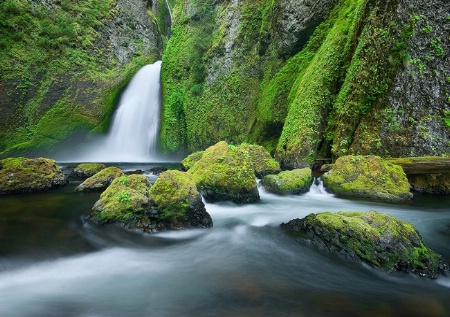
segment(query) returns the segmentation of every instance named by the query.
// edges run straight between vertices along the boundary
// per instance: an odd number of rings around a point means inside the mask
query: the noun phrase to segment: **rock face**
[[[404,271],[414,273],[432,278],[436,278],[438,274],[448,271],[448,266],[439,255],[425,246],[419,233],[411,224],[381,213],[371,211],[366,213],[362,212],[344,212],[332,213],[328,212],[309,215],[302,219],[295,219],[281,225],[286,232],[303,241],[307,241],[317,247],[352,261],[362,261],[387,271]]]
[[[297,194],[307,192],[312,184],[313,180],[310,168],[304,168],[302,169],[297,169],[290,171],[284,171],[276,175],[268,175],[263,178],[261,182],[264,187],[267,191],[272,192],[278,194]]]
[[[222,141],[205,150],[200,161],[199,159],[189,171],[202,194],[207,201],[218,201],[229,200],[238,203],[249,203],[259,200],[259,195],[255,176],[252,163],[249,157],[248,152],[238,147],[230,145]]]
[[[408,175],[408,180],[411,186],[411,190],[415,192],[422,193],[442,195],[450,195],[450,173],[440,173],[438,174],[412,175]]]
[[[106,165],[97,163],[84,163],[76,166],[73,171],[72,174],[73,175],[80,178],[88,178],[106,168]]]
[[[124,175],[121,169],[112,166],[103,169],[97,173],[92,176],[88,178],[75,189],[77,191],[94,191],[103,190],[107,188],[111,184],[113,180]]]
[[[21,157],[17,158],[8,158],[0,161],[0,194],[6,194],[25,193],[45,190],[66,184],[66,179],[59,167],[56,165],[54,160],[43,158],[29,159]]]
[[[52,147],[63,141],[74,141],[84,137],[89,132],[103,132],[107,130],[119,93],[139,68],[160,58],[164,42],[156,19],[163,18],[164,10],[159,10],[158,15],[148,14],[144,0],[108,0],[96,1],[84,0],[76,1],[37,0],[29,1],[19,0],[11,2],[1,1],[0,6],[0,19],[6,23],[2,29],[2,44],[1,51],[3,59],[0,68],[0,157],[10,155],[7,153],[32,153],[39,156],[41,152],[49,153]]]
[[[115,179],[111,185],[101,194],[100,198],[95,204],[90,215],[86,216],[88,220],[99,224],[118,223],[129,229],[137,229],[148,233],[152,233],[169,230],[188,228],[204,228],[212,226],[212,220],[206,210],[193,181],[188,174],[177,171],[167,171],[162,173],[153,186],[145,176],[136,174],[123,176]]]
[[[410,187],[405,174],[400,166],[389,163],[376,156],[345,156],[338,159],[333,166],[332,170],[324,174],[322,178],[325,186],[327,187],[327,191],[343,196],[349,196],[383,200],[391,202],[398,202],[411,199],[413,196],[410,192]]]

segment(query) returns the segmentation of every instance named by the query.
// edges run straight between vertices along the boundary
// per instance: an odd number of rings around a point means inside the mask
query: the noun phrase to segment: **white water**
[[[361,317],[384,316],[396,317],[411,316],[427,317],[436,316],[445,317],[450,315],[450,279],[446,277],[430,280],[399,273],[388,274],[358,263],[348,262],[317,250],[286,236],[279,228],[280,223],[321,211],[362,211],[377,210],[410,222],[418,228],[426,242],[439,252],[450,255],[449,238],[445,234],[450,218],[447,201],[439,202],[440,197],[436,197],[434,208],[428,204],[411,205],[341,199],[325,192],[319,181],[314,183],[307,194],[278,196],[259,188],[261,199],[259,203],[244,205],[229,203],[207,203],[206,208],[213,218],[214,228],[198,230],[174,231],[153,235],[132,234],[115,227],[98,227],[89,225],[78,228],[77,234],[95,245],[95,250],[38,261],[31,260],[39,248],[34,248],[32,253],[15,260],[19,263],[14,267],[14,259],[0,256],[0,316],[13,317],[130,317],[153,316],[181,317],[246,316],[303,316],[326,317],[357,316]],[[49,223],[52,218],[45,218],[48,208],[44,208],[40,221]],[[66,241],[68,249],[73,249],[73,237]],[[53,239],[62,239],[58,228]],[[12,242],[17,242],[21,236],[13,237]],[[23,206],[34,206],[29,201]],[[21,243],[28,245],[30,241],[25,240]]]
[[[117,110],[113,118],[110,131],[106,137],[91,143],[85,148],[81,148],[77,155],[71,155],[71,161],[114,162],[145,162],[158,161],[157,146],[159,128],[160,106],[161,102],[160,81],[161,60],[151,65],[147,65],[140,69],[132,79],[123,93]]]

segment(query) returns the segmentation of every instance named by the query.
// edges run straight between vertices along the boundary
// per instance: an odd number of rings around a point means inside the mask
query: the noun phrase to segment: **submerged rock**
[[[303,193],[308,191],[313,181],[313,179],[310,168],[305,168],[301,169],[295,169],[291,171],[284,171],[276,175],[268,175],[263,178],[261,182],[264,187],[267,191],[272,192],[278,194],[296,194]]]
[[[74,190],[79,191],[89,191],[102,190],[108,187],[112,182],[116,178],[124,175],[121,169],[116,167],[112,166],[105,168],[87,179],[82,183]]]
[[[399,202],[411,199],[413,196],[410,192],[410,187],[406,176],[401,167],[390,163],[377,156],[345,156],[337,159],[333,166],[332,170],[324,174],[322,178],[327,190],[341,196],[350,196],[377,199],[393,202]]]
[[[229,200],[238,203],[249,203],[259,200],[259,194],[252,164],[248,152],[238,147],[230,145],[222,141],[205,150],[200,160],[196,162],[192,168],[187,172],[192,175],[197,186],[207,201],[220,201]]]
[[[162,173],[153,186],[144,175],[126,175],[115,179],[109,187],[101,194],[100,198],[93,207],[91,214],[87,216],[88,220],[97,224],[118,223],[129,229],[138,229],[148,233],[152,233],[161,231],[186,228],[203,228],[212,226],[211,216],[206,212],[204,205],[192,179],[188,174],[177,171],[167,171]]]
[[[16,158],[7,158],[0,161],[0,194],[8,194],[23,193],[39,191],[48,189],[63,185],[67,183],[67,181],[62,171],[56,164],[54,160],[45,158],[40,158],[30,159],[22,157]]]
[[[106,168],[106,165],[98,163],[82,163],[75,167],[72,173],[72,175],[73,175],[80,178],[88,178]]]
[[[272,158],[270,154],[263,146],[251,144],[244,143],[240,145],[239,144],[239,148],[243,149],[249,153],[250,160],[251,160],[256,177],[261,178],[266,175],[279,173],[281,171],[279,162]]]
[[[295,219],[281,225],[286,232],[299,239],[307,242],[352,261],[362,261],[388,271],[404,271],[435,278],[441,273],[448,271],[448,264],[443,261],[441,256],[425,246],[419,233],[410,223],[399,220],[391,216],[373,211],[368,212],[341,212],[335,213],[327,212],[309,215],[302,219]]]

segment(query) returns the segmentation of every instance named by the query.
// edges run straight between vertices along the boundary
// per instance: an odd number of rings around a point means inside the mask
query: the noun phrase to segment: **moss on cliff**
[[[4,58],[0,68],[0,91],[4,92],[0,106],[0,110],[7,114],[0,119],[0,152],[4,155],[12,152],[21,153],[31,150],[45,150],[77,132],[86,134],[90,131],[105,131],[114,108],[116,99],[120,91],[138,69],[145,64],[155,61],[161,47],[161,40],[155,37],[154,43],[147,45],[140,39],[128,38],[135,56],[120,61],[120,56],[115,55],[118,51],[110,47],[116,44],[111,38],[109,32],[116,27],[132,33],[136,23],[126,20],[124,25],[113,24],[115,19],[126,19],[128,14],[121,1],[100,1],[86,0],[75,2],[66,0],[60,1],[45,1],[7,0],[0,3],[0,52]]]

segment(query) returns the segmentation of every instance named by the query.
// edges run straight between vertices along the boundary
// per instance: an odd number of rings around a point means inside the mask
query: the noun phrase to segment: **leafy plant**
[[[131,198],[128,193],[124,192],[121,192],[120,194],[116,196],[116,198],[119,202],[130,201],[131,201]]]

